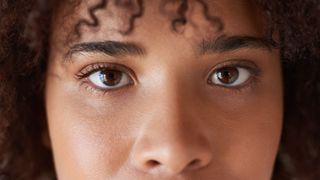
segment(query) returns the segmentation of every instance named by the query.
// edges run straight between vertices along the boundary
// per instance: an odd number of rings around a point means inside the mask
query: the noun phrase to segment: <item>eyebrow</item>
[[[203,40],[199,46],[199,50],[200,54],[215,53],[221,53],[225,52],[232,51],[243,48],[266,49],[269,50],[274,49],[278,47],[278,45],[274,40],[266,38],[262,38],[250,36],[230,36],[222,35],[217,38],[207,40]]]
[[[217,38],[213,39],[204,39],[200,44],[198,49],[201,55],[211,53],[220,53],[237,50],[237,49],[246,48],[265,49],[270,50],[278,47],[277,43],[271,39],[255,37],[251,36],[230,36],[222,35]],[[99,42],[88,42],[76,44],[69,49],[65,55],[65,59],[69,59],[72,55],[76,54],[87,53],[100,53],[115,57],[132,55],[139,56],[143,56],[147,53],[144,48],[134,43],[127,42],[111,41],[103,41]]]
[[[100,42],[89,42],[76,44],[71,47],[66,54],[66,58],[70,57],[75,54],[80,53],[80,54],[85,52],[88,53],[100,53],[108,55],[117,57],[120,56],[132,55],[141,56],[145,55],[145,51],[144,48],[136,44],[127,42],[109,41],[104,41]]]

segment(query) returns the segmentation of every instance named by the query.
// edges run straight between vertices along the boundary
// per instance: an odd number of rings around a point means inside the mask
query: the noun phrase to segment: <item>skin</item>
[[[264,37],[265,27],[263,16],[251,1],[218,0],[209,2],[210,14],[220,17],[224,24],[224,30],[218,33],[203,16],[200,4],[192,0],[187,14],[188,24],[178,27],[178,33],[171,30],[171,16],[159,13],[159,1],[145,1],[145,15],[136,20],[133,32],[127,36],[118,32],[125,30],[129,14],[111,4],[107,8],[96,12],[101,25],[97,28],[81,26],[81,37],[67,44],[63,42],[80,16],[87,17],[87,8],[98,2],[89,0],[80,4],[71,14],[66,4],[62,4],[55,13],[50,46],[51,44],[46,82],[45,99],[50,140],[55,162],[56,172],[59,180],[149,179],[203,179],[248,180],[252,179],[267,180],[271,178],[274,163],[278,148],[282,125],[283,101],[280,57],[278,49],[249,44],[245,46],[221,51],[213,49],[201,54],[199,46],[203,40],[215,40],[223,34],[227,36],[241,36]],[[111,90],[103,90],[87,78],[78,78],[77,75],[87,72],[94,65],[119,64],[132,80],[131,84]],[[250,72],[250,78],[243,83],[235,87],[213,84],[208,80],[217,69],[226,66],[231,62],[235,67],[250,66],[256,74]],[[141,48],[141,53],[110,55],[96,51],[84,51],[72,49],[78,43],[112,41],[136,44]],[[165,9],[169,15],[175,12],[176,4],[169,4]]]

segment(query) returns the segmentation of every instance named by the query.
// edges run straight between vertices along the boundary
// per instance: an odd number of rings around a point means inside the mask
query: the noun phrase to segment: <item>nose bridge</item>
[[[159,93],[158,98],[153,98],[154,102],[149,108],[149,112],[151,116],[148,121],[144,128],[151,127],[156,127],[158,128],[153,128],[153,132],[160,131],[161,136],[164,137],[168,136],[171,140],[176,138],[180,141],[195,138],[197,133],[199,136],[200,125],[201,121],[196,116],[200,113],[198,107],[193,106],[194,100],[192,92],[183,81],[178,78],[173,76],[166,79],[164,83],[159,83],[158,87],[155,86],[156,89],[162,89],[159,91],[153,91]],[[164,129],[165,132],[161,133]]]
[[[186,116],[198,110],[193,105],[196,96],[194,88],[195,84],[192,83],[192,78],[187,75],[183,70],[177,70],[177,68],[172,67],[164,68],[159,76],[156,82],[154,82],[151,91],[154,92],[154,96],[153,109],[150,110],[156,111],[157,115],[162,115],[169,116],[166,118],[179,119],[184,119],[184,121],[188,121],[182,116]]]
[[[136,141],[133,150],[132,157],[134,165],[139,169],[149,173],[151,171],[172,173],[176,174],[181,173],[186,170],[194,170],[206,166],[211,160],[211,151],[209,143],[202,131],[200,121],[196,116],[198,108],[192,107],[192,104],[189,98],[193,95],[188,94],[190,91],[183,90],[183,86],[172,78],[171,81],[167,81],[165,88],[156,92],[161,93],[154,100],[152,105],[148,107],[147,118],[143,120],[144,124]]]

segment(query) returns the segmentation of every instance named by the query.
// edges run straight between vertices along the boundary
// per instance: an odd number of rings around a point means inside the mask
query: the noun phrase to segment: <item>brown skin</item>
[[[279,50],[260,47],[244,47],[225,52],[213,51],[203,54],[199,52],[199,46],[203,39],[214,39],[222,35],[263,37],[265,29],[256,6],[248,1],[219,0],[209,3],[211,14],[219,16],[225,25],[223,32],[217,33],[202,15],[201,6],[193,1],[187,14],[188,21],[187,25],[179,28],[180,33],[172,32],[170,17],[159,13],[159,1],[147,1],[145,15],[135,21],[134,31],[128,35],[121,35],[119,31],[127,21],[127,16],[110,4],[107,10],[98,11],[97,15],[101,21],[99,28],[82,27],[81,38],[70,45],[88,42],[114,41],[137,44],[144,50],[144,55],[130,54],[112,56],[99,52],[75,52],[67,57],[65,55],[70,47],[61,41],[66,38],[65,28],[61,28],[61,21],[67,28],[80,19],[76,18],[65,19],[61,9],[56,13],[53,30],[46,83],[45,99],[50,136],[58,179],[63,180],[75,179],[79,180],[130,179],[205,179],[246,180],[250,179],[269,180],[271,176],[281,134],[283,109],[281,68]],[[102,90],[93,82],[100,82],[93,72],[82,79],[77,76],[88,72],[92,66],[111,64],[120,64],[116,70],[123,72],[124,77],[132,80],[124,86],[111,90]],[[230,65],[231,61],[234,67],[242,68],[241,74],[249,73],[249,77],[245,82],[233,87],[211,83],[208,79],[214,76],[214,72],[225,66]],[[77,17],[76,13],[86,15],[87,5],[83,3],[72,17]],[[260,73],[254,74],[248,68]],[[89,6],[96,1],[89,1]]]

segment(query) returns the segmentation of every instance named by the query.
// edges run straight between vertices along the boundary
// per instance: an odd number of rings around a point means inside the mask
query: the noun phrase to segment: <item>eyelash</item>
[[[130,84],[134,84],[136,79],[135,75],[131,69],[129,69],[123,65],[114,63],[110,64],[111,63],[98,63],[92,64],[87,66],[81,70],[75,75],[77,79],[81,81],[81,85],[86,85],[86,89],[94,91],[101,92],[104,94],[114,92],[119,92],[129,86],[124,86],[124,87],[106,90],[93,86],[88,77],[92,74],[99,71],[107,69],[113,70],[117,70],[125,73],[134,81]],[[259,80],[261,75],[261,70],[253,62],[246,60],[229,60],[214,66],[206,78],[209,85],[209,77],[218,70],[224,68],[233,67],[244,68],[250,72],[250,79],[242,85],[238,86],[231,87],[227,87],[222,85],[214,84],[210,86],[222,88],[226,90],[234,91],[236,92],[240,92],[244,91],[253,87],[253,85],[257,84]]]
[[[107,93],[111,93],[120,92],[127,87],[130,87],[128,86],[124,86],[120,88],[118,88],[106,90],[96,87],[92,84],[88,78],[89,78],[89,76],[96,72],[108,69],[113,70],[117,70],[126,73],[131,78],[133,82],[131,84],[133,83],[133,85],[136,78],[132,70],[123,65],[115,63],[97,63],[95,64],[91,64],[87,66],[81,70],[75,75],[76,77],[76,79],[80,80],[81,85],[85,85],[85,89],[89,90],[94,92],[103,93],[103,95]]]
[[[87,66],[81,70],[80,71],[76,76],[79,80],[80,79],[86,78],[91,75],[91,74],[100,70],[108,69],[123,70],[121,69],[123,68],[119,69],[119,67],[118,69],[119,65],[116,64],[102,63],[98,63],[94,64],[91,64]],[[121,66],[123,65],[120,65],[120,67]]]
[[[210,83],[209,76],[210,76],[215,72],[220,69],[225,68],[234,67],[243,68],[249,71],[250,75],[250,78],[243,84],[239,86],[229,87],[228,87],[221,85],[215,84],[214,86],[216,87],[223,88],[223,89],[237,92],[241,92],[250,89],[259,82],[262,72],[260,68],[254,63],[252,61],[239,59],[234,59],[236,60],[230,60],[226,61],[214,66],[206,78],[207,79],[207,83]]]

